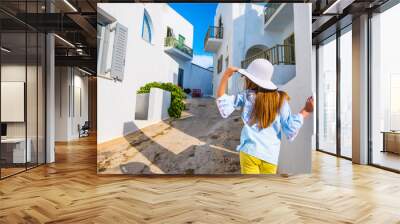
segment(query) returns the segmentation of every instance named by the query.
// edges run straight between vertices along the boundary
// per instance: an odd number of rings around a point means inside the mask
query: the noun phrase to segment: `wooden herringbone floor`
[[[57,146],[57,163],[40,167],[10,178],[0,181],[0,223],[165,223],[400,223],[400,175],[367,166],[353,165],[348,161],[317,152],[313,153],[313,174],[288,177],[270,176],[246,177],[242,176],[220,177],[147,177],[119,176],[97,176],[96,171],[96,148],[95,139],[89,138],[79,142]]]

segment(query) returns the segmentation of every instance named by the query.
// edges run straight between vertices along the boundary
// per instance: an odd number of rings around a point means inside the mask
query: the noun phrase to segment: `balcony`
[[[273,47],[263,51],[251,57],[247,58],[241,62],[241,67],[246,68],[254,60],[259,58],[263,58],[269,60],[274,66],[274,72],[272,80],[276,85],[284,85],[294,78],[295,78],[296,74],[295,57],[295,47],[292,45],[277,45]]]
[[[204,42],[204,47],[205,51],[210,52],[215,52],[220,48],[222,44],[223,34],[223,27],[219,27],[211,26],[208,29]]]
[[[278,31],[279,32],[284,30],[289,24],[293,22],[293,4],[281,3],[269,3],[265,5],[264,12],[264,30]]]
[[[282,4],[280,3],[267,3],[264,8],[264,24],[266,24],[275,13]]]
[[[165,47],[164,51],[168,53],[184,60],[191,60],[193,57],[193,52],[192,48],[189,47],[177,40],[175,37],[171,36],[165,38]]]
[[[246,69],[248,65],[254,60],[259,58],[263,58],[268,60],[274,65],[278,65],[282,64],[287,65],[294,65],[295,63],[295,49],[293,45],[277,45],[273,47],[263,51],[251,57],[247,58],[241,62],[241,67]]]

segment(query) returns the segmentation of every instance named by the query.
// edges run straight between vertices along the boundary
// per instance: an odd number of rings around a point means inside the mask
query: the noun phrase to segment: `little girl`
[[[244,126],[241,132],[240,145],[236,147],[240,154],[241,174],[276,174],[282,133],[283,132],[290,141],[294,140],[303,123],[303,119],[307,117],[313,112],[314,104],[313,98],[309,97],[306,102],[305,107],[297,114],[292,115],[288,102],[290,98],[287,93],[278,89],[271,80],[273,72],[273,66],[268,60],[262,59],[256,59],[250,64],[246,70],[233,67],[229,67],[224,73],[218,89],[216,102],[222,117],[226,118],[236,109],[243,108],[242,119],[244,122]],[[236,71],[245,76],[245,91],[234,96],[224,94],[229,79]]]

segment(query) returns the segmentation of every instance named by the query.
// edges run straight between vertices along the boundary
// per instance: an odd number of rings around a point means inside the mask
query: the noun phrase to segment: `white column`
[[[353,75],[352,84],[352,93],[353,97],[352,104],[352,159],[354,163],[363,164],[367,164],[368,160],[368,60],[367,62],[368,54],[368,42],[367,38],[368,32],[368,15],[363,15],[353,20],[352,29],[352,65],[353,63],[352,70]]]
[[[313,94],[312,94],[314,99],[315,105],[314,113],[312,117],[313,123],[312,146],[312,150],[316,150],[316,125],[317,127],[316,116],[317,107],[316,103],[317,101],[316,94],[316,85],[317,87],[316,80],[316,74],[317,76],[316,66],[317,60],[316,62],[317,56],[316,58],[317,50],[317,49],[315,45],[312,46],[311,64],[312,68],[311,67],[312,75],[311,79],[312,81],[312,90]]]
[[[296,67],[296,77],[284,86],[283,90],[287,91],[291,99],[289,103],[291,107],[292,113],[298,113],[304,106],[307,97],[313,95],[315,83],[315,76],[312,72],[312,45],[311,8],[311,4],[293,4],[294,16],[295,49]],[[282,143],[279,161],[279,173],[291,174],[304,173],[311,173],[311,160],[312,142],[314,131],[313,117],[304,120],[304,124],[295,140],[289,144],[285,139]]]
[[[55,161],[55,146],[54,142],[55,130],[55,69],[55,55],[54,51],[55,47],[54,36],[53,34],[47,34],[46,39],[46,45],[47,49],[46,56],[46,61],[47,65],[46,70],[46,84],[47,88],[46,93],[46,125],[46,163],[51,163]]]
[[[46,80],[46,159],[45,163],[51,163],[55,161],[55,146],[54,141],[55,137],[55,43],[54,34],[50,33],[46,35]],[[46,1],[46,12],[54,12],[54,4],[50,1]]]

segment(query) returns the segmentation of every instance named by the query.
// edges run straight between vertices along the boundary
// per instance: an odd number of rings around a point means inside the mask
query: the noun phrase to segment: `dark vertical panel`
[[[27,131],[28,133],[27,124],[27,79],[28,67],[27,69],[28,61],[28,47],[27,49],[28,43],[27,35],[28,31],[28,26],[25,22],[25,100],[24,104],[25,130],[25,170],[27,170],[27,145],[28,147],[27,138]],[[27,0],[25,2],[25,21],[27,21]]]
[[[340,158],[341,154],[341,104],[340,106],[341,100],[341,88],[340,90],[341,82],[341,77],[340,48],[340,41],[341,31],[337,29],[336,36],[336,153]]]
[[[1,89],[2,73],[2,53],[0,49],[0,125],[2,124],[1,119]],[[2,169],[3,165],[2,158],[2,144],[0,144],[0,179],[2,179]],[[1,33],[2,27],[2,23],[0,23],[0,48],[2,45],[2,31]]]
[[[372,68],[371,64],[372,42],[372,38],[371,40],[372,34],[371,24],[372,16],[372,11],[368,12],[367,33],[367,44],[368,48],[367,59],[367,67],[368,65],[367,74],[367,81],[368,85],[367,106],[368,110],[367,115],[368,122],[367,126],[368,132],[368,157],[368,164],[372,164],[373,162],[372,133],[372,98],[371,94],[372,92],[372,85],[371,81],[372,79],[371,75]]]
[[[319,45],[316,45],[316,65],[316,100],[317,106],[319,99]],[[318,151],[319,147],[319,112],[320,114],[319,108],[320,107],[316,106],[316,143],[316,148]]]
[[[27,165],[28,169],[36,167],[38,163],[39,144],[38,137],[38,105],[39,101],[38,96],[38,80],[39,66],[38,35],[38,30],[29,29],[27,35],[28,43],[27,47],[28,51],[28,61],[27,66],[28,70],[26,83],[27,81],[27,118],[28,142],[31,152],[28,158]],[[37,14],[38,12],[38,1],[34,0],[29,2],[27,12]],[[33,20],[37,20],[39,18],[34,16]]]
[[[47,55],[47,50],[48,39],[47,41],[48,34],[46,31],[44,34],[44,55],[43,57],[45,62],[44,65],[44,90],[45,88],[44,97],[44,137],[43,135],[44,141],[44,148],[45,146],[44,155],[44,163],[47,163],[47,144],[48,146],[47,137],[47,124],[48,126],[47,119],[47,78],[48,74],[47,69],[47,60],[48,62]],[[47,0],[45,2],[45,12],[48,13],[48,9],[47,4],[48,4]]]
[[[36,151],[36,166],[38,166],[39,162],[39,34],[40,33],[36,32],[36,60],[36,104],[37,102],[36,109],[36,142],[37,146]],[[36,2],[36,12],[39,13],[39,4],[38,0]]]
[[[71,96],[70,96],[72,100],[72,113],[72,117],[75,118],[75,68],[73,67],[71,67],[71,81],[72,85],[71,90]],[[71,108],[71,105],[69,105],[70,106]]]

